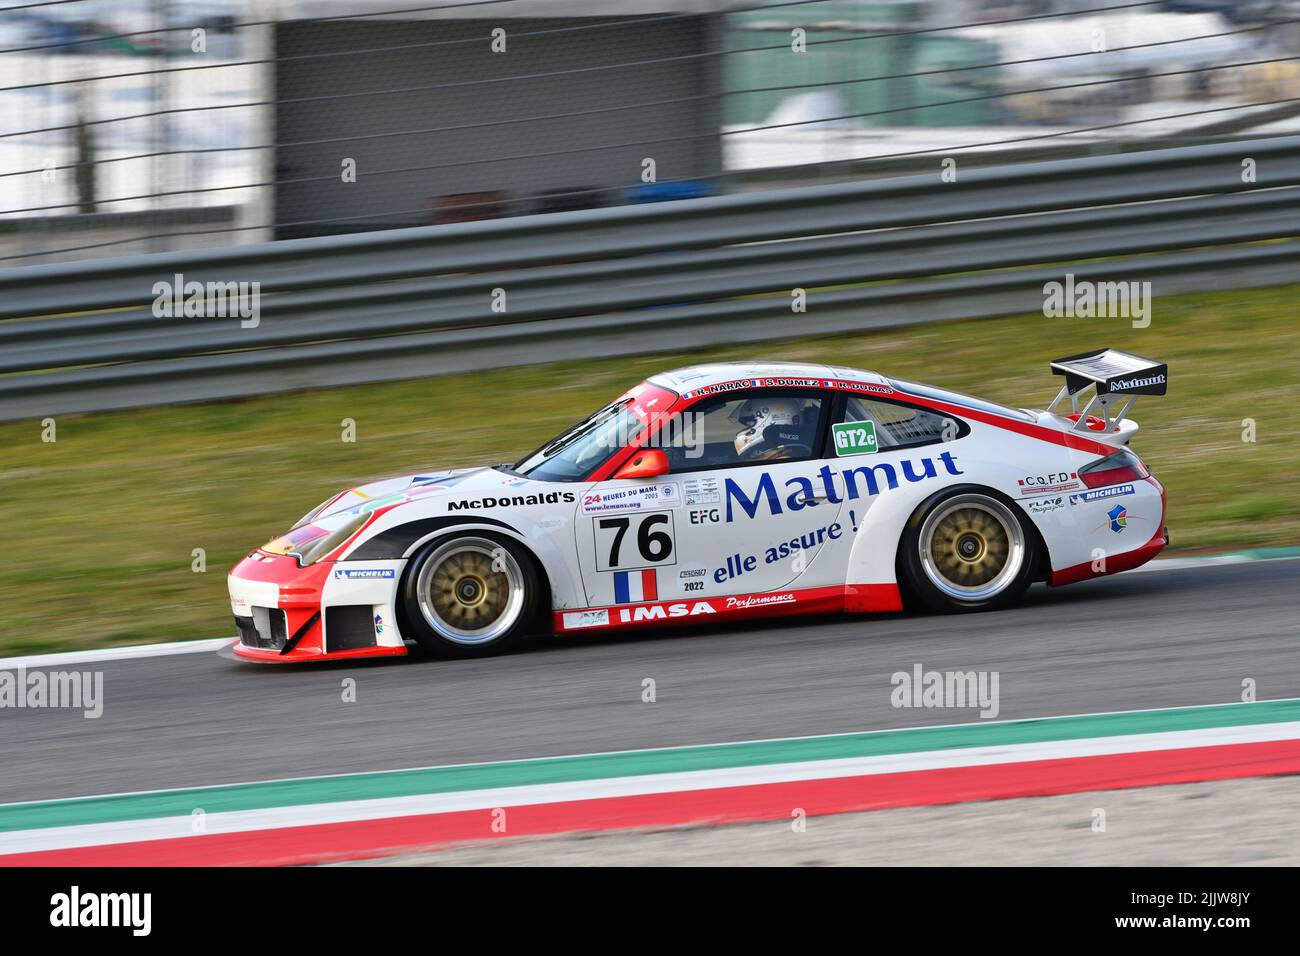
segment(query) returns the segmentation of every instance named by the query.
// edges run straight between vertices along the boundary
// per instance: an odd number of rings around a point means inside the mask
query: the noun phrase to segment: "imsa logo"
[[[642,605],[618,609],[618,623],[636,623],[717,613],[708,601],[697,601],[670,604]]]

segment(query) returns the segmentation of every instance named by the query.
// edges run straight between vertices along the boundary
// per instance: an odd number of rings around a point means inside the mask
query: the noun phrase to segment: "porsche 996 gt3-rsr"
[[[1127,416],[1137,396],[1166,393],[1166,365],[1106,348],[1052,362],[1065,384],[1045,411],[1017,409],[856,369],[809,364],[747,363],[705,365],[656,374],[514,464],[422,472],[365,484],[339,493],[307,514],[287,534],[250,553],[229,575],[229,592],[240,637],[234,652],[247,659],[276,662],[403,655],[411,642],[442,656],[469,657],[504,651],[528,634],[567,634],[794,613],[899,611],[905,602],[949,613],[995,609],[1014,603],[1035,580],[1055,586],[1138,567],[1166,546],[1164,489],[1129,446],[1138,426]]]

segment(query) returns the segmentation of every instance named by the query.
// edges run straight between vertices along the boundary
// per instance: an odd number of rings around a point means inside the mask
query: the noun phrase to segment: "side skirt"
[[[781,590],[769,592],[616,605],[595,608],[553,611],[552,625],[555,635],[593,631],[620,630],[629,628],[663,626],[673,624],[760,618],[776,616],[843,612],[866,613],[898,611],[903,608],[897,584],[890,583]]]

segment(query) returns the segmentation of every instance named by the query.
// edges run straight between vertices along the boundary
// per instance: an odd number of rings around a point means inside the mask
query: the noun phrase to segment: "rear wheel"
[[[1026,526],[1014,506],[986,488],[954,488],[928,499],[913,515],[904,531],[900,555],[901,572],[913,595],[933,609],[948,612],[985,610],[1006,606],[1022,596],[1031,581],[1037,561],[1037,538]]]
[[[489,532],[472,532],[434,540],[412,559],[405,574],[402,591],[403,611],[411,636],[423,647],[440,656],[459,658],[486,656],[504,651],[522,637],[534,615],[540,589],[532,559],[519,543]]]

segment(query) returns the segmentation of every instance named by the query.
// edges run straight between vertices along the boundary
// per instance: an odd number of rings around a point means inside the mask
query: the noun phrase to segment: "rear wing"
[[[1117,432],[1119,422],[1125,418],[1140,395],[1165,395],[1167,390],[1167,365],[1148,358],[1108,348],[1062,358],[1051,362],[1052,373],[1065,376],[1065,384],[1048,408],[1048,413],[1061,414],[1056,409],[1068,398],[1071,404],[1071,417],[1075,419],[1074,430],[1089,431],[1088,420],[1090,414],[1099,417],[1104,423],[1104,432]],[[1087,393],[1087,402],[1080,409],[1080,400]]]

